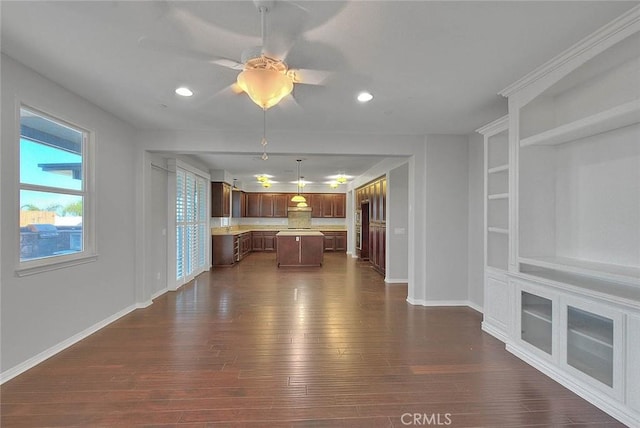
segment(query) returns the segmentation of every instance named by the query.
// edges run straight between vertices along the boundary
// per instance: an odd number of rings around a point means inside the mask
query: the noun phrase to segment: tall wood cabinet
[[[366,256],[374,268],[384,276],[386,268],[386,175],[376,179],[357,189],[355,197],[356,201],[356,209],[359,210],[361,216],[368,216],[367,218],[361,219],[361,223],[353,233],[359,233],[366,234],[366,237],[362,237],[361,242],[367,247],[364,249],[356,250],[358,257]],[[356,237],[355,242],[359,242]]]
[[[211,217],[230,217],[231,213],[231,196],[232,188],[230,184],[223,182],[211,182]]]
[[[509,101],[509,116],[478,130],[485,135],[485,301],[483,329],[506,342],[507,349],[629,426],[640,426],[640,237],[640,9],[639,5],[501,92]]]

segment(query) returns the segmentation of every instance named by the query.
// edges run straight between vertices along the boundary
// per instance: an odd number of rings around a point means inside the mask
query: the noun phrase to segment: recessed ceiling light
[[[180,87],[175,90],[176,95],[177,94],[185,97],[189,97],[193,95],[193,93],[189,88],[185,87]]]
[[[373,99],[373,95],[370,93],[365,91],[358,94],[357,99],[359,102],[363,103],[371,101]]]

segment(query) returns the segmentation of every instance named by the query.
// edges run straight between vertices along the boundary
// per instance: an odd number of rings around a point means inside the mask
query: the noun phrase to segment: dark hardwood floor
[[[326,253],[323,268],[276,268],[275,253],[253,253],[234,268],[223,268],[201,275],[196,281],[158,298],[150,308],[137,310],[1,386],[1,427],[68,426],[244,426],[269,427],[296,426],[380,427],[425,426],[479,427],[560,426],[619,426],[615,420],[505,351],[503,344],[480,330],[481,315],[470,308],[417,308],[406,303],[406,285],[385,286],[380,275],[366,265],[341,254]]]

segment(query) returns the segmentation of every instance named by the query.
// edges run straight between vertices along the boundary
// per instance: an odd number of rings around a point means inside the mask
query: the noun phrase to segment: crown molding
[[[493,135],[504,130],[508,129],[508,115],[506,115],[489,123],[475,130],[475,132],[479,133],[483,135]]]
[[[571,47],[526,75],[522,78],[507,87],[497,94],[508,97],[557,70],[572,60],[592,49],[609,42],[611,38],[624,31],[630,29],[635,32],[640,30],[640,4],[638,5],[594,32]],[[634,26],[638,26],[639,28],[633,29]]]

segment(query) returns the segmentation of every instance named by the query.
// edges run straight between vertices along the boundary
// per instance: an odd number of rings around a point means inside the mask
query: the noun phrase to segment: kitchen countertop
[[[283,230],[277,233],[276,236],[324,236],[324,234],[319,231],[312,230],[306,229],[291,229],[289,230]]]
[[[232,229],[227,231],[224,228],[212,230],[210,235],[217,236],[236,236],[244,233],[255,232],[277,232],[296,231],[301,229],[297,229],[279,228],[275,227],[273,228],[261,228],[239,229]],[[345,232],[348,230],[345,228],[324,227],[316,227],[309,229],[303,229],[304,231],[311,232],[330,231],[341,232]]]

